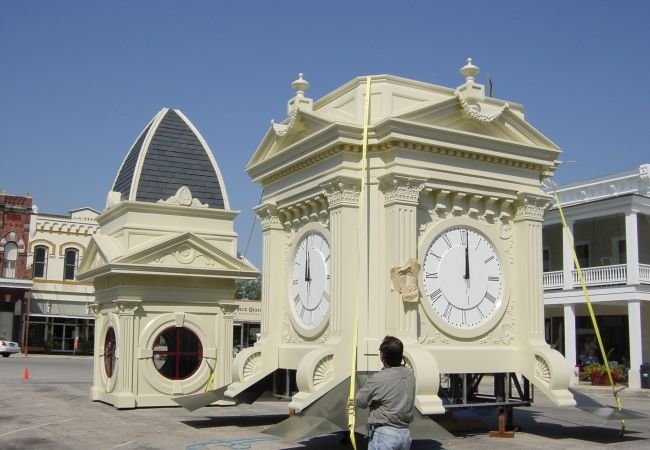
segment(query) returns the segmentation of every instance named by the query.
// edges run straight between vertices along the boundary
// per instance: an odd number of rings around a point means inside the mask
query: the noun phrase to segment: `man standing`
[[[409,450],[411,442],[409,424],[412,420],[415,396],[415,378],[412,370],[403,365],[403,344],[398,338],[391,336],[386,336],[381,343],[379,350],[380,358],[383,365],[383,369],[367,379],[365,384],[356,395],[355,402],[357,407],[370,409],[368,423],[369,450]]]

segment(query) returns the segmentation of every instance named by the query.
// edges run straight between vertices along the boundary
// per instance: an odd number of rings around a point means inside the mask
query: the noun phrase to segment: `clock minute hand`
[[[469,260],[468,247],[466,244],[465,251],[465,270],[464,279],[470,279],[470,273]]]

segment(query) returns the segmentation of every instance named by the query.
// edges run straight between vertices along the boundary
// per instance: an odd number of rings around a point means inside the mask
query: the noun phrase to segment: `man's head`
[[[386,336],[383,340],[379,347],[380,357],[385,366],[392,367],[396,367],[402,365],[403,349],[403,343],[398,338],[391,336]]]

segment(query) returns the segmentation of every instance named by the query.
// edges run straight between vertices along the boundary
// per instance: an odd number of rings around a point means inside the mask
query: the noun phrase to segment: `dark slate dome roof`
[[[230,209],[224,183],[216,161],[205,140],[189,120],[178,110],[164,108],[155,116],[138,137],[125,158],[115,179],[112,190],[121,193],[121,199],[156,203],[159,200],[165,200],[174,195],[180,187],[187,186],[194,197],[211,208],[220,209]]]

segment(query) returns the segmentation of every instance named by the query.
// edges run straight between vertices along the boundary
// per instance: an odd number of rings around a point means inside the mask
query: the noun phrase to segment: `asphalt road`
[[[89,400],[92,370],[92,358],[30,355],[29,357],[15,356],[0,359],[0,449],[126,449],[181,449],[192,450],[215,449],[296,449],[335,450],[352,448],[337,436],[327,436],[303,442],[291,442],[261,433],[267,426],[285,419],[287,414],[287,402],[272,400],[228,407],[207,407],[191,413],[181,408],[153,408],[119,411],[109,405]],[[478,415],[469,412],[443,424],[452,432],[436,440],[416,441],[411,449],[445,448],[450,449],[586,449],[603,448],[650,449],[650,392],[646,390],[624,390],[621,395],[624,408],[647,415],[640,419],[626,420],[626,434],[620,438],[621,421],[606,420],[576,408],[557,408],[537,392],[534,407],[516,409],[515,424],[522,428],[513,439],[489,438],[487,432],[497,427],[496,414]],[[579,392],[602,404],[614,405],[611,389],[580,387]],[[29,380],[22,380],[25,367],[29,373]]]

